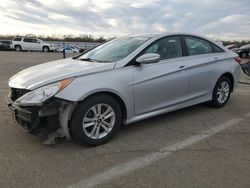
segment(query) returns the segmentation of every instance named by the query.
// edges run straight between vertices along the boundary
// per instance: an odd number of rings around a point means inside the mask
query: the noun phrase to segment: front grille
[[[15,101],[16,100],[25,94],[29,92],[29,90],[23,89],[11,88],[11,90],[10,97],[12,101]]]

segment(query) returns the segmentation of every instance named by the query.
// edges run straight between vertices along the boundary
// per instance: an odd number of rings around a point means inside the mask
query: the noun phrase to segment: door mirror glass
[[[136,60],[137,63],[143,64],[156,63],[160,61],[160,55],[155,53],[146,53],[148,54],[144,54],[138,57]]]

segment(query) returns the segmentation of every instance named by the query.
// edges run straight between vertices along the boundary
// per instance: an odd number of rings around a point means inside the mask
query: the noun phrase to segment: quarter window
[[[213,44],[213,52],[216,53],[224,52],[224,50],[223,50],[219,47],[217,45]]]
[[[172,58],[181,57],[182,56],[182,52],[180,39],[178,36],[174,36],[172,37],[167,37],[159,40],[155,42],[146,48],[146,49],[143,53],[143,54],[152,53],[156,53],[160,55],[161,56],[161,60],[164,59],[168,59]]]
[[[213,52],[212,47],[209,42],[200,38],[195,37],[191,37],[187,36],[189,37],[185,37],[185,40],[189,56],[190,55],[194,55],[205,54],[212,53]]]

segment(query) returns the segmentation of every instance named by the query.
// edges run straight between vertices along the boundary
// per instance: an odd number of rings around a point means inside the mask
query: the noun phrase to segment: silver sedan
[[[231,93],[238,84],[240,71],[240,58],[233,52],[209,39],[196,35],[184,33],[168,33],[170,34],[139,35],[127,36],[110,41],[75,57],[42,64],[24,70],[13,76],[9,81],[11,92],[8,98],[8,106],[14,115],[16,122],[32,133],[40,132],[49,117],[55,117],[59,120],[61,133],[67,137],[89,146],[94,146],[102,144],[110,140],[122,124],[127,124],[147,118],[207,101],[214,107],[223,107],[228,101]]]

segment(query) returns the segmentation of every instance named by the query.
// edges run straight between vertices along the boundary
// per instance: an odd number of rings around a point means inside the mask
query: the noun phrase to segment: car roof
[[[167,36],[172,35],[188,35],[204,38],[209,40],[211,39],[208,39],[208,38],[201,35],[192,33],[184,32],[167,32],[163,33],[157,33],[149,34],[151,33],[142,34],[138,34],[126,35],[121,38],[125,37],[123,38],[130,37],[142,37],[155,38]]]
[[[241,45],[240,49],[250,48],[250,44],[246,44],[242,46]]]

